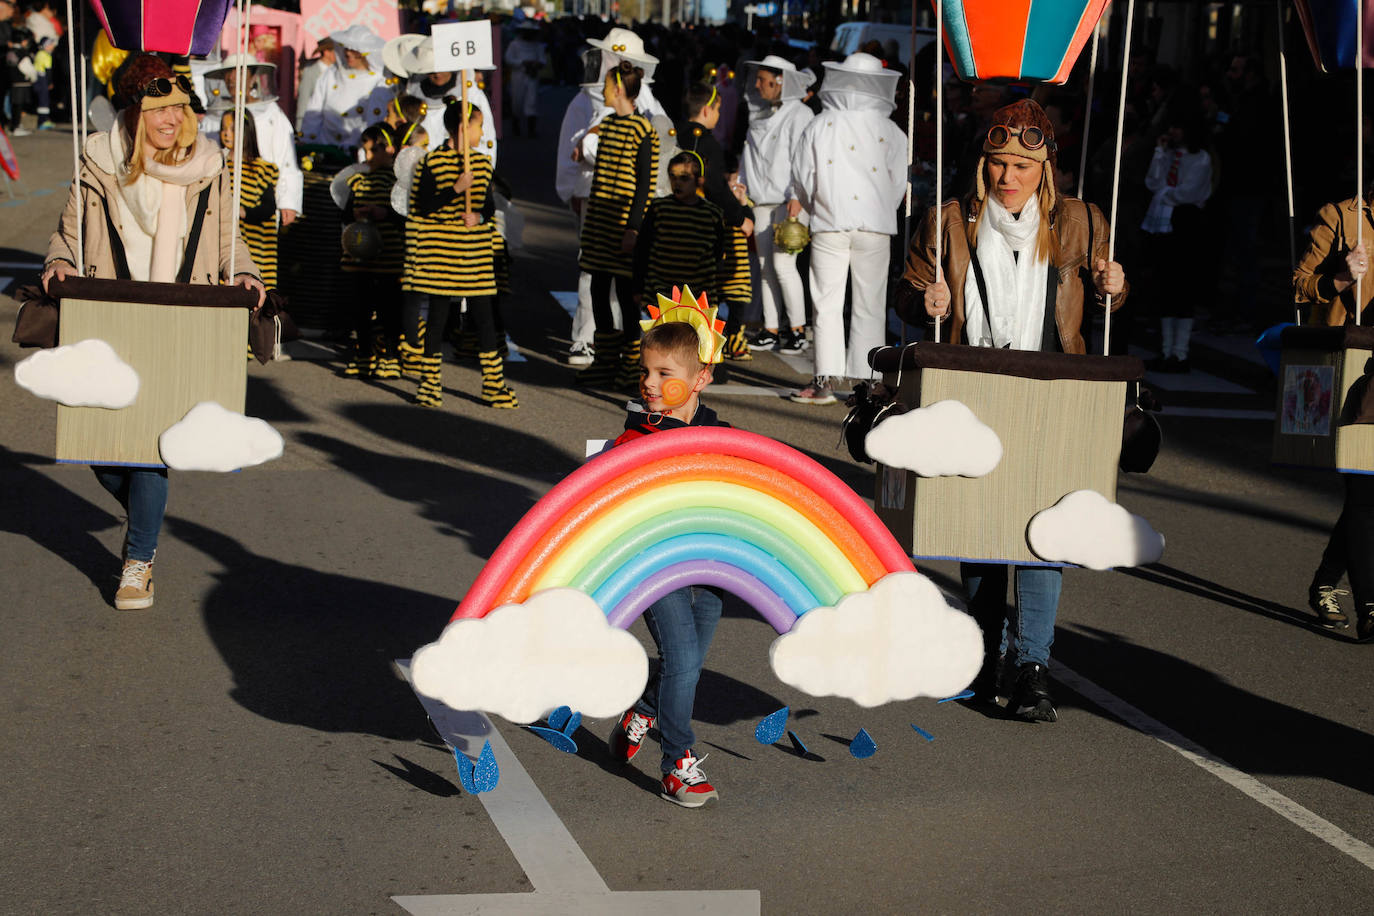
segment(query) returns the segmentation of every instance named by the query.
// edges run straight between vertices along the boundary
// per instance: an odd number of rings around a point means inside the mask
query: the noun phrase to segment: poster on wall
[[[346,29],[355,24],[364,26],[386,41],[400,35],[400,17],[396,0],[300,0],[301,15],[305,37],[304,56],[312,56],[317,41],[333,32]]]

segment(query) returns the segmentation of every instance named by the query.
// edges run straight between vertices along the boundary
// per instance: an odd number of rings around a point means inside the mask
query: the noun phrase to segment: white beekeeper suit
[[[296,155],[294,129],[278,103],[273,89],[276,73],[275,64],[258,61],[250,56],[247,62],[246,109],[253,117],[260,157],[277,166],[279,174],[274,193],[279,213],[289,210],[291,215],[282,222],[289,223],[302,208],[303,178]],[[229,56],[203,74],[208,95],[207,116],[202,122],[201,131],[219,142],[222,114],[233,109],[234,97],[230,78],[242,55]]]
[[[538,72],[544,66],[547,56],[543,44],[538,42],[539,27],[532,23],[521,24],[517,30],[515,39],[506,47],[503,58],[510,81],[511,116],[517,135],[526,125],[533,136],[537,110],[539,81]],[[522,117],[526,123],[520,124]]]
[[[494,167],[497,157],[496,126],[489,101],[472,69],[452,74],[434,69],[432,37],[409,33],[387,42],[383,54],[387,69],[402,79],[409,79],[405,92],[426,102],[427,110],[421,122],[428,136],[428,150],[434,150],[445,144],[448,138],[443,122],[446,96],[461,99],[463,86],[461,79],[467,83],[468,102],[483,112],[481,151],[490,156]],[[441,72],[450,78],[441,83],[433,78]]]
[[[352,25],[349,29],[329,35],[336,45],[336,64],[319,78],[306,105],[306,111],[302,121],[301,138],[304,143],[337,145],[343,147],[358,146],[363,129],[383,118],[386,106],[394,95],[394,89],[386,80],[379,53],[384,46],[383,40],[361,25]],[[364,55],[367,63],[367,69],[353,69],[348,66],[346,53],[349,49]]]
[[[885,69],[877,57],[855,52],[842,63],[825,62],[826,76],[819,94],[823,108],[801,134],[792,162],[794,194],[811,218],[811,289],[814,307],[813,338],[817,378],[870,378],[873,374],[866,359],[870,349],[884,344],[887,283],[891,236],[897,232],[896,210],[907,188],[906,135],[890,120],[899,73]],[[849,276],[852,294],[848,350],[843,323],[845,277]]]
[[[789,327],[800,328],[805,324],[804,287],[796,264],[797,254],[774,249],[771,227],[787,218],[786,201],[793,198],[791,167],[793,156],[803,132],[814,117],[813,111],[801,102],[815,77],[798,71],[794,63],[776,55],[770,55],[761,60],[747,61],[746,81],[750,118],[746,143],[740,162],[740,179],[754,205],[756,261],[763,282],[760,286],[764,328],[773,330],[779,329],[779,306],[785,307]],[[756,86],[757,75],[761,68],[778,76],[782,83],[780,97],[774,101],[764,100]]]

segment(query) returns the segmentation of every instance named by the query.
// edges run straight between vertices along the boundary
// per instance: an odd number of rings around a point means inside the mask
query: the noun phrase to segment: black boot
[[[1015,683],[1007,709],[1011,714],[1023,720],[1035,722],[1057,722],[1057,712],[1049,692],[1047,670],[1046,666],[1036,663],[1022,664],[1018,669]]]

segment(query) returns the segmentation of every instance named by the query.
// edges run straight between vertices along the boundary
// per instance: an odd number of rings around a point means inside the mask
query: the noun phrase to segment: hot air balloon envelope
[[[943,13],[946,47],[960,77],[967,80],[1000,78],[1037,80],[1055,83],[1065,82],[1079,53],[1097,25],[1109,0],[944,0]]]
[[[205,55],[216,47],[224,20],[232,0],[92,0],[92,5],[110,41],[116,48],[131,51],[163,52],[178,55]]]
[[[1355,68],[1356,3],[1351,0],[1295,0],[1295,4],[1310,50],[1317,65],[1324,72]],[[1365,9],[1364,37],[1365,41],[1364,66],[1374,66],[1370,33],[1374,21],[1371,17],[1374,7]]]

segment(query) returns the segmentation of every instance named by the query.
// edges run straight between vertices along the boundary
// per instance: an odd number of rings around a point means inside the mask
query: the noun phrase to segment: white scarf
[[[970,345],[1037,351],[1041,349],[1047,290],[1047,261],[1034,253],[1041,219],[1038,200],[1033,194],[1017,218],[991,197],[986,200],[982,224],[978,235],[976,253],[985,281],[989,300],[987,312],[992,317],[989,329],[975,273],[970,264],[965,281],[965,331]]]

